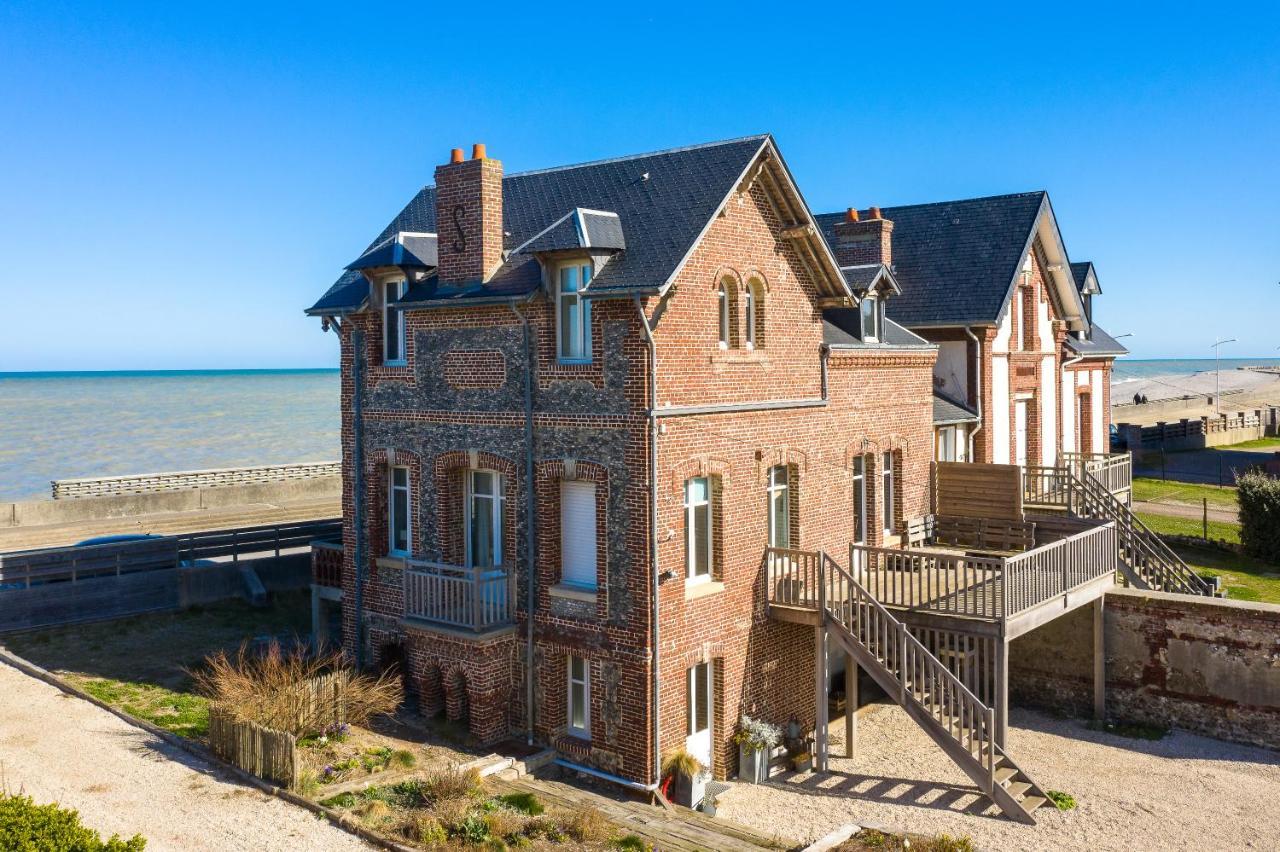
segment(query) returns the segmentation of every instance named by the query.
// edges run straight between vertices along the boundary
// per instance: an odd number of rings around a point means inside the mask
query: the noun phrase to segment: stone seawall
[[[1264,604],[1118,589],[1105,597],[1106,703],[1108,718],[1164,724],[1229,741],[1280,748],[1280,605]],[[1092,613],[1086,607],[1013,641],[1010,653],[1010,697],[1013,702],[1081,715],[1092,713]]]

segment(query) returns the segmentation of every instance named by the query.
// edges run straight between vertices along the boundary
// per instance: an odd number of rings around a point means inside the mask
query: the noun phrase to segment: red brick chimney
[[[835,226],[836,241],[833,249],[837,260],[841,266],[853,266],[882,263],[888,265],[892,263],[892,240],[893,222],[882,217],[880,208],[872,207],[864,213],[849,207],[843,220]]]
[[[441,284],[458,284],[487,280],[502,262],[503,237],[502,166],[500,161],[487,158],[484,143],[473,145],[472,159],[464,160],[462,149],[453,148],[449,163],[438,166],[435,171],[438,248],[438,275]]]

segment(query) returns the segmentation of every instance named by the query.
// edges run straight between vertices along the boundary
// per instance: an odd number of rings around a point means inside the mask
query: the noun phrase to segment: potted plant
[[[662,774],[667,780],[667,787],[670,792],[669,798],[676,803],[692,809],[703,802],[705,794],[706,780],[702,764],[682,746],[667,753],[662,762]]]
[[[771,752],[782,740],[782,732],[780,728],[765,721],[744,715],[741,719],[733,738],[739,749],[738,779],[751,783],[760,783],[767,779]]]

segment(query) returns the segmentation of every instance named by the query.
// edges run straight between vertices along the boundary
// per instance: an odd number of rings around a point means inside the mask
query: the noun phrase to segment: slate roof
[[[380,267],[395,266],[410,268],[435,268],[438,263],[438,242],[435,234],[396,233],[376,245],[351,264],[345,269],[355,271]]]
[[[823,310],[823,328],[824,344],[838,348],[916,347],[929,348],[935,346],[887,317],[885,319],[885,340],[872,343],[864,343],[861,338],[861,320],[858,308],[831,308]]]
[[[1128,354],[1128,350],[1098,325],[1094,322],[1090,327],[1087,339],[1083,340],[1078,339],[1074,334],[1069,334],[1065,341],[1067,348],[1080,355],[1087,356],[1116,356]]]
[[[577,207],[616,213],[626,235],[626,250],[605,265],[590,285],[589,293],[608,294],[655,291],[668,280],[706,227],[717,208],[770,138],[763,135],[545,170],[508,174],[502,179],[504,248],[515,249]],[[528,293],[538,286],[528,267],[532,256],[513,256],[483,291],[473,287],[433,289],[432,278],[414,285],[403,301],[431,301],[434,293],[448,300]],[[369,245],[375,247],[397,231],[436,232],[435,188],[424,187]],[[341,313],[359,308],[367,295],[367,285],[360,273],[348,270],[307,313]],[[621,234],[609,235],[601,223],[601,238],[619,240]],[[596,236],[595,224],[588,226],[592,237]]]
[[[1072,262],[1070,267],[1074,281],[1078,289],[1083,289],[1089,271],[1092,264],[1088,261]]]
[[[933,396],[933,422],[935,426],[971,422],[977,422],[979,418],[976,412],[961,403],[935,392]]]
[[[903,292],[885,304],[895,320],[907,326],[992,324],[997,318],[1047,193],[1041,191],[956,201],[882,208],[883,216],[894,223],[892,238],[893,272]],[[844,218],[843,212],[815,216],[830,246],[835,246],[835,226]]]
[[[627,248],[620,217],[613,213],[576,208],[567,213],[546,229],[513,251],[526,254],[577,249],[598,249],[610,251],[619,251]]]

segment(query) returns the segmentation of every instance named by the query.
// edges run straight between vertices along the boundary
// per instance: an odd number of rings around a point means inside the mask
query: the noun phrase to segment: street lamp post
[[[1237,341],[1233,338],[1220,340],[1214,343],[1213,347],[1215,355],[1215,415],[1220,415],[1220,370],[1219,365],[1220,361],[1219,354],[1219,347],[1224,344]]]

